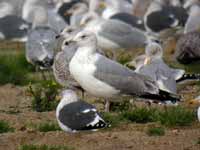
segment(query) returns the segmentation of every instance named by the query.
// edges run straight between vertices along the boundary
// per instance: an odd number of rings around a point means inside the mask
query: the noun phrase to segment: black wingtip
[[[185,74],[179,79],[175,81],[178,83],[188,80],[200,80],[200,74]]]
[[[99,122],[92,126],[92,125],[85,126],[85,127],[80,130],[94,130],[98,129],[107,128],[111,127],[111,125],[102,120],[99,120]]]
[[[160,102],[171,101],[173,103],[175,103],[181,101],[181,97],[175,94],[171,93],[161,90],[159,90],[159,94],[152,94],[148,93],[139,97],[147,99],[152,99],[152,100]]]

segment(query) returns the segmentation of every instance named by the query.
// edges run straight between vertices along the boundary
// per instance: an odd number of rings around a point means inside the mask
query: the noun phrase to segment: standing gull
[[[79,47],[77,51],[71,61],[69,65],[70,72],[76,81],[81,85],[84,90],[93,95],[99,97],[108,98],[112,98],[116,97],[121,94],[126,95],[130,95],[139,97],[144,98],[151,98],[159,101],[165,101],[166,99],[170,99],[176,101],[180,99],[177,96],[159,89],[155,81],[146,76],[138,74],[118,63],[107,58],[96,52],[97,46],[97,41],[96,36],[92,33],[88,31],[82,31],[77,34],[73,39],[77,43]]]
[[[69,26],[64,29],[57,38],[63,38],[62,43],[64,44],[62,45],[61,46],[61,51],[57,53],[54,59],[53,70],[54,76],[57,82],[61,85],[72,89],[76,88],[77,89],[82,89],[80,86],[73,78],[70,74],[69,68],[69,64],[72,58],[77,50],[78,47],[77,44],[68,42],[70,41],[67,40],[70,39],[70,35],[72,38],[79,30],[71,26]],[[65,39],[66,38],[68,39]]]
[[[111,126],[105,122],[97,111],[97,110],[93,105],[86,103],[86,102],[79,99],[74,91],[70,90],[64,90],[62,93],[62,98],[56,109],[56,117],[59,125],[61,129],[67,132],[74,132],[87,130],[91,130],[95,131],[98,129],[103,128]]]
[[[71,75],[69,69],[69,64],[71,60],[76,52],[78,48],[78,46],[76,43],[68,41],[71,39],[80,31],[82,30],[80,29],[78,29],[72,26],[68,26],[56,37],[62,40],[61,49],[61,51],[57,53],[54,59],[53,70],[54,76],[57,82],[61,85],[72,89],[81,90],[82,94],[83,97],[84,95],[84,91],[81,87],[74,79]],[[98,51],[101,53],[102,53],[100,50]]]

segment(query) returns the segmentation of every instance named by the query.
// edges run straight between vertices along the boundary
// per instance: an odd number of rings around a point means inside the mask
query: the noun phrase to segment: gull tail
[[[92,125],[90,124],[82,128],[81,130],[88,130],[97,131],[99,129],[105,128],[109,128],[112,126],[108,123],[107,123],[103,120],[99,120],[96,124]]]
[[[175,81],[178,83],[188,80],[200,80],[200,74],[184,74],[182,77]]]
[[[172,103],[176,103],[176,102],[180,101],[181,97],[176,94],[171,93],[161,90],[159,90],[159,94],[154,94],[148,93],[139,97],[142,97],[140,98],[151,99],[158,102],[162,102],[171,101]]]

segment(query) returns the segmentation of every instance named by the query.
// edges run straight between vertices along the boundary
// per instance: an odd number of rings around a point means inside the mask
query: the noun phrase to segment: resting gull
[[[71,13],[70,21],[70,25],[73,26],[78,26],[76,27],[80,26],[80,22],[82,18],[84,15],[85,14],[86,14],[88,10],[88,6],[84,3],[77,3],[75,4],[67,11],[70,15]]]
[[[175,56],[178,61],[179,62],[183,64],[189,64],[200,60],[200,24],[199,26],[200,20],[200,5],[191,3],[190,10],[190,14],[185,27],[184,32],[185,34],[178,39],[176,46]]]
[[[6,2],[0,2],[0,18],[2,18],[8,15],[13,15],[14,13],[14,8],[10,3]]]
[[[70,90],[64,90],[62,93],[62,98],[56,109],[56,117],[59,125],[61,129],[67,132],[73,132],[90,130],[95,131],[102,128],[109,127],[110,125],[105,122],[97,111],[97,110],[93,105],[86,103],[86,102],[79,99],[74,91]]]
[[[56,44],[55,41],[55,36],[58,34],[54,30],[48,27],[37,27],[33,29],[28,33],[28,39],[26,43],[26,55],[27,61],[34,65],[38,66],[41,69],[48,69],[53,65],[54,53],[54,49]]]
[[[9,40],[25,42],[27,38],[27,34],[29,29],[31,28],[31,24],[27,22],[20,17],[13,15],[9,15],[2,18],[0,18],[0,40]]]
[[[102,16],[104,19],[108,19],[112,16],[118,13],[120,13],[124,12],[132,14],[133,12],[133,7],[132,3],[129,2],[124,0],[105,0],[106,6],[105,10],[103,11]]]
[[[85,24],[85,30],[91,31],[92,32],[96,34],[98,42],[98,48],[99,46],[102,50],[106,51],[108,50],[113,52],[115,58],[116,49],[117,50],[133,50],[137,48],[144,48],[147,42],[148,44],[149,40],[149,37],[143,31],[133,27],[130,25],[121,21],[113,19],[106,20],[101,18],[96,14],[95,13],[91,13],[86,16],[82,18],[81,24]]]
[[[200,5],[197,5],[195,4],[191,6],[188,20],[187,21],[185,26],[184,31],[185,34],[191,32],[199,30],[200,32]]]
[[[182,76],[185,72],[184,70],[175,70],[168,67],[165,63],[162,58],[163,56],[163,50],[161,46],[158,44],[153,42],[148,44],[145,50],[146,57],[144,61],[144,65],[143,66],[139,66],[139,70],[137,67],[136,71],[141,74],[146,75],[150,77],[154,80],[156,81],[159,86],[160,89],[173,93],[177,93],[176,88],[176,82],[175,78],[178,76]]]
[[[129,65],[135,65],[136,69],[135,72],[150,76],[152,78],[157,81],[160,88],[164,90],[164,89],[171,92],[176,93],[176,83],[179,83],[183,81],[192,80],[198,80],[200,79],[200,75],[198,74],[186,74],[184,70],[180,69],[176,69],[168,67],[167,63],[166,65],[162,58],[163,54],[163,50],[161,46],[159,44],[155,43],[149,43],[147,47],[146,48],[146,55],[141,55],[135,58],[134,61],[130,62]]]
[[[184,26],[187,20],[188,16],[187,12],[184,8],[180,7],[170,6],[163,5],[156,1],[153,1],[148,9],[147,13],[145,15],[144,20],[147,31],[154,33],[158,33],[166,29],[173,28],[175,28],[179,26]]]
[[[47,2],[39,0],[26,0],[23,6],[22,13],[22,18],[28,22],[32,23],[32,24],[36,25],[35,22],[37,19],[37,25],[46,25],[48,22],[48,17],[47,6],[46,4]]]
[[[75,4],[80,3],[85,3],[81,0],[73,0],[71,1],[62,3],[58,3],[57,8],[57,13],[64,19],[67,24],[70,24],[70,18],[72,14],[70,13],[68,13],[68,9],[69,11],[71,7],[72,8]]]
[[[182,64],[188,64],[196,62],[200,60],[200,32],[196,32],[198,31],[194,32],[188,33],[180,37],[178,41],[177,42],[176,47],[175,56],[178,62]]]
[[[93,95],[98,97],[109,98],[113,98],[121,94],[126,95],[130,95],[139,97],[144,98],[151,98],[160,101],[164,101],[167,99],[171,99],[172,101],[176,101],[180,99],[176,95],[160,90],[155,81],[146,76],[138,74],[122,65],[116,62],[111,60],[96,52],[97,46],[97,40],[95,34],[88,31],[82,31],[77,34],[73,39],[73,41],[77,42],[78,46],[79,46],[77,51],[71,61],[69,65],[70,73],[74,78],[81,86],[84,90]]]
[[[114,19],[122,21],[130,25],[135,28],[137,28],[141,30],[145,31],[145,27],[144,24],[143,19],[140,19],[140,18],[128,13],[118,13],[110,17],[110,19]]]
[[[197,117],[200,123],[200,96],[197,96],[195,99],[189,100],[189,103],[193,105],[197,105],[198,106],[197,113]]]

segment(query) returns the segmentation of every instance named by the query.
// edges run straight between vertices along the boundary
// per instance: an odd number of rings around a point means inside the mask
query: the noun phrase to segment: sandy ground
[[[193,126],[181,128],[166,129],[166,134],[160,137],[148,136],[146,133],[147,128],[153,124],[124,124],[117,127],[111,129],[101,130],[97,132],[85,132],[73,134],[66,133],[61,131],[49,132],[45,133],[33,130],[26,125],[33,123],[35,124],[43,122],[51,121],[55,122],[55,111],[49,112],[40,113],[32,111],[30,107],[30,99],[26,95],[25,88],[21,87],[17,87],[9,84],[0,87],[0,104],[0,120],[4,120],[9,121],[11,125],[15,128],[15,132],[11,133],[0,134],[0,150],[17,150],[20,145],[27,144],[33,144],[62,145],[72,146],[76,150],[170,150],[200,150],[200,144],[197,144],[200,137],[200,126],[197,122]],[[189,89],[196,91],[194,86],[189,86],[184,88],[183,93]]]

